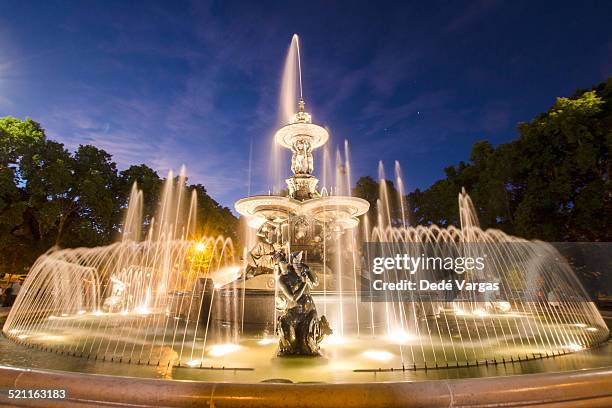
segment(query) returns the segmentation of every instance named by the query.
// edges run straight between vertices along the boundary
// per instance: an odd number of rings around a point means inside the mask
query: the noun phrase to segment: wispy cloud
[[[468,4],[464,11],[454,16],[445,28],[445,31],[451,33],[463,29],[482,18],[502,4],[502,0],[477,0],[469,3]]]

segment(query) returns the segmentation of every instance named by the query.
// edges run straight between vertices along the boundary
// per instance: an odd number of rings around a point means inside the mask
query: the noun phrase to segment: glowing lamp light
[[[486,310],[482,309],[476,309],[471,313],[476,316],[483,317],[488,316],[488,312]]]
[[[504,301],[499,301],[494,305],[502,312],[508,312],[511,310],[511,306],[510,302]]]
[[[597,328],[593,327],[589,327],[585,329],[588,331],[589,331],[593,332],[598,330]]]
[[[185,363],[185,364],[190,367],[195,367],[201,365],[201,360],[191,360]]]
[[[136,308],[135,307],[135,312],[140,315],[147,315],[151,313],[151,311],[145,306],[140,306]]]
[[[278,342],[278,340],[274,338],[263,338],[256,343],[263,346],[265,345],[274,344]]]
[[[195,245],[194,250],[197,252],[202,252],[204,251],[206,247],[204,243],[200,242],[199,242]]]
[[[214,286],[215,289],[218,289],[222,287],[223,285],[219,283],[215,283]]]
[[[348,342],[348,340],[340,335],[332,334],[332,335],[325,337],[322,343],[324,344],[331,345],[337,345],[344,344]]]
[[[407,343],[414,338],[413,337],[413,336],[403,330],[398,330],[391,333],[387,336],[387,340],[391,341],[391,342],[400,344]]]
[[[455,315],[460,316],[465,316],[466,314],[466,312],[462,309],[456,306],[455,305],[454,310]]]
[[[57,318],[55,317],[57,316],[51,315],[47,318],[50,320],[53,320]]]
[[[23,334],[16,336],[20,339],[25,339],[29,337],[28,335]]]
[[[66,317],[69,315],[67,313],[63,313],[62,312],[61,317]]]
[[[568,348],[573,351],[579,351],[583,349],[583,346],[580,345],[575,343],[570,343],[569,345],[568,343]]]
[[[228,343],[224,344],[219,344],[211,346],[211,347],[208,354],[214,357],[218,357],[226,355],[235,352],[241,348],[238,344]]]
[[[76,313],[79,315],[82,315],[86,313],[86,311],[84,310],[80,310]]]
[[[583,323],[577,323],[573,325],[576,327],[584,328],[588,326],[587,325]]]
[[[122,312],[121,310],[120,315],[124,316],[128,315],[128,311],[126,310],[123,311]]]
[[[365,357],[369,359],[380,361],[388,361],[393,358],[393,354],[387,351],[371,350],[370,350],[363,353],[361,354]]]
[[[92,315],[96,316],[100,316],[104,315],[104,312],[100,310],[97,310],[93,312]]]

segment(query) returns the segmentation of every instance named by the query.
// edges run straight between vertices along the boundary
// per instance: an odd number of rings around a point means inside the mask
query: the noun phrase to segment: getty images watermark
[[[583,273],[587,281],[590,276],[597,276],[597,270],[607,270],[610,265],[611,244],[597,245],[590,243],[550,243],[524,242],[470,243],[420,243],[368,242],[363,245],[361,271],[361,301],[454,301],[458,300],[481,301],[512,300],[557,302],[564,301],[590,301],[586,291],[568,298],[566,293],[578,293],[567,289],[580,284],[574,272]],[[586,282],[604,290],[610,290],[609,282]],[[586,259],[592,264],[586,266],[580,261]]]

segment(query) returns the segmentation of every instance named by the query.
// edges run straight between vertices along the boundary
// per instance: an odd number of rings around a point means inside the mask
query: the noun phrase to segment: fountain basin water
[[[103,403],[107,406],[123,406],[127,403],[142,406],[217,406],[222,407],[245,406],[245,401],[253,406],[279,407],[284,406],[362,406],[366,404],[371,407],[414,406],[477,406],[499,404],[511,406],[556,406],[563,403],[573,406],[577,404],[607,407],[612,401],[612,344],[588,351],[548,359],[518,362],[486,366],[482,365],[441,370],[411,370],[348,372],[341,376],[327,377],[325,364],[316,366],[312,377],[337,382],[289,384],[287,379],[272,372],[262,381],[256,370],[213,370],[187,367],[121,364],[89,360],[22,347],[0,338],[0,404],[10,404],[16,402],[8,399],[7,389],[66,389],[69,400],[45,400],[45,406],[61,406]],[[304,362],[293,362],[293,370],[301,373]],[[22,400],[22,406],[27,406],[30,401]],[[327,395],[322,401],[320,395]]]

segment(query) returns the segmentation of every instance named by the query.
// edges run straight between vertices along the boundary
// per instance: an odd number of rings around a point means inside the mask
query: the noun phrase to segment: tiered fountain
[[[326,129],[313,123],[303,98],[301,94],[290,102],[296,112],[274,135],[275,144],[291,150],[291,177],[286,179],[287,193],[251,196],[237,201],[235,207],[258,237],[257,244],[236,252],[229,239],[194,237],[196,200],[186,198],[184,170],[177,180],[169,173],[157,217],[149,223],[145,240],[140,240],[142,193],[134,186],[121,240],[107,247],[51,250],[36,260],[3,329],[4,335],[18,345],[35,349],[21,355],[19,365],[32,356],[36,367],[49,356],[48,368],[88,372],[232,382],[289,381],[354,383],[490,375],[564,369],[547,359],[592,348],[607,341],[609,330],[567,262],[549,243],[525,241],[496,230],[482,230],[469,196],[464,191],[457,197],[462,221],[459,227],[411,226],[406,217],[401,169],[395,165],[399,197],[390,197],[382,166],[380,170],[380,196],[375,220],[367,220],[368,201],[350,196],[350,166],[347,142],[343,161],[338,151],[334,167],[326,150],[323,155],[323,188],[317,191],[318,179],[314,176],[313,150],[325,146],[330,136]],[[491,256],[486,270],[465,272],[464,277],[469,282],[496,281],[502,289],[495,298],[481,299],[477,295],[439,300],[388,295],[382,302],[362,297],[361,287],[371,285],[362,270],[369,257],[361,251],[361,242],[378,242],[390,253],[405,253],[414,245],[432,245],[438,252],[461,254],[467,244],[477,243]],[[283,305],[279,287],[282,255],[289,261],[291,253],[300,253],[311,271],[311,301],[321,315],[325,315],[334,333],[321,343],[321,358],[276,357],[279,349],[277,325]],[[413,401],[462,401],[461,388],[448,395],[454,384],[428,384],[428,395],[416,384],[383,385],[414,391],[390,392],[370,386],[370,402],[384,405],[409,402],[397,396],[410,395]],[[215,403],[233,403],[231,398],[269,392],[262,402],[282,404],[287,393],[324,392],[328,384],[288,390],[271,383],[240,389],[228,384],[205,391]],[[589,394],[593,389],[576,375],[524,381],[524,402],[541,396],[532,383],[565,385],[565,392]],[[184,404],[194,402],[186,397],[197,391],[185,387],[207,387],[211,384],[193,385],[168,382],[163,395],[151,384],[157,402],[170,396]],[[84,391],[74,384],[69,393],[87,398],[115,398],[96,388],[100,383],[117,386],[115,378],[96,377]],[[352,398],[367,386],[358,384],[328,394],[330,406]],[[388,204],[396,199],[402,209],[401,221],[392,222]],[[150,403],[149,397],[122,394],[117,401]],[[36,384],[37,379],[20,371],[19,384]],[[609,369],[595,379],[583,380],[597,385],[610,378]],[[570,368],[593,363],[587,358],[568,363]],[[521,366],[526,362],[548,361],[552,366]],[[417,276],[435,281],[438,277],[419,269]],[[394,270],[395,278],[413,279],[406,271]],[[14,378],[13,371],[5,370],[5,378]],[[335,173],[333,188],[330,184],[330,173]],[[470,390],[482,383],[473,381]],[[297,49],[297,35],[291,45]]]
[[[275,324],[276,320],[270,320],[270,311],[275,310],[275,300],[278,296],[277,279],[266,274],[274,273],[274,256],[281,251],[287,258],[291,252],[301,252],[304,260],[314,272],[320,275],[323,282],[316,292],[323,295],[325,302],[327,293],[336,291],[340,284],[326,264],[327,249],[344,234],[360,225],[358,218],[369,210],[369,203],[361,198],[341,195],[323,196],[317,189],[318,180],[313,174],[314,167],[313,150],[324,145],[329,137],[327,130],[313,123],[310,114],[306,112],[304,99],[300,97],[297,112],[290,123],[276,131],[274,139],[277,144],[292,151],[291,168],[293,175],[285,180],[288,187],[286,196],[275,195],[253,196],[241,199],[235,203],[236,211],[247,218],[249,226],[257,230],[260,241],[248,254],[244,277],[248,282],[243,283],[250,296],[245,296],[242,302],[245,313],[241,318],[249,325]],[[233,291],[225,296],[233,296]]]

